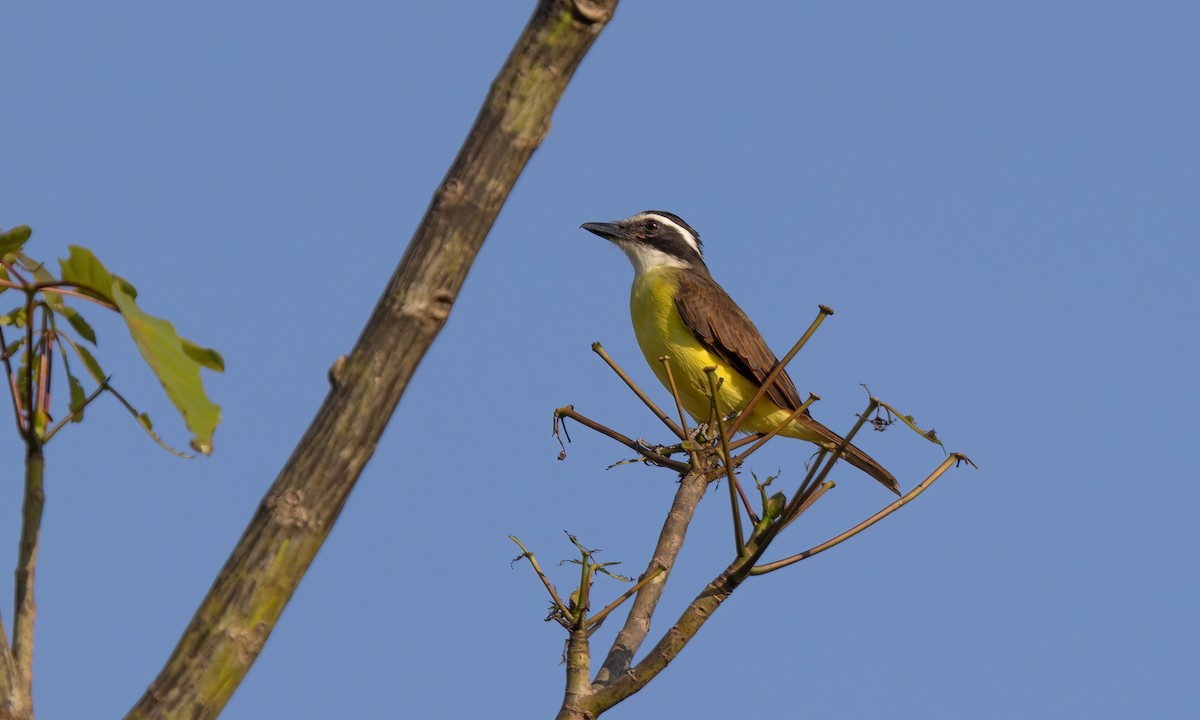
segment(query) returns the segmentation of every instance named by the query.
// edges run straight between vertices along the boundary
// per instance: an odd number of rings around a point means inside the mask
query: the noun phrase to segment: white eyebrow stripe
[[[692,250],[698,255],[702,256],[702,253],[697,242],[696,238],[692,233],[669,218],[655,213],[640,213],[629,220],[646,219],[652,218],[661,223],[675,229],[686,241]]]

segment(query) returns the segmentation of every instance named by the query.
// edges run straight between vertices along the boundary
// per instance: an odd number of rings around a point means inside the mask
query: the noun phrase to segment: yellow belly
[[[648,270],[635,278],[631,292],[631,313],[636,338],[647,361],[660,381],[669,390],[670,384],[660,356],[670,356],[671,371],[685,410],[699,422],[709,422],[711,405],[708,380],[703,368],[717,366],[717,378],[723,378],[719,391],[719,411],[724,415],[743,408],[757,391],[758,386],[728,365],[718,356],[704,347],[680,317],[674,299],[679,268],[662,267]],[[749,432],[767,432],[786,420],[788,413],[764,397],[741,428]],[[780,434],[815,441],[820,437],[797,423],[793,423]]]

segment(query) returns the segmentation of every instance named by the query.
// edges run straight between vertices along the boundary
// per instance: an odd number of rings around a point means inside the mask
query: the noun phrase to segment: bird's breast
[[[631,315],[636,338],[646,360],[662,384],[669,389],[670,381],[660,357],[670,357],[671,371],[685,408],[695,418],[705,422],[709,417],[709,402],[708,380],[704,368],[718,366],[718,376],[723,378],[721,397],[723,413],[745,404],[754,388],[746,379],[726,366],[721,358],[704,346],[680,316],[675,300],[680,268],[656,268],[641,273],[636,277],[631,290]]]

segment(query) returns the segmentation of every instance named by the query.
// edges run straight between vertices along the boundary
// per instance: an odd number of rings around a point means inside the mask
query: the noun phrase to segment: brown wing
[[[676,297],[676,306],[685,324],[705,346],[748,379],[760,385],[778,361],[748,317],[716,282],[704,275],[685,271],[680,274],[679,288]],[[850,464],[864,471],[897,494],[901,494],[898,482],[886,469],[856,446],[848,445],[844,456]],[[793,410],[801,405],[800,397],[788,374],[784,370],[768,390],[767,398],[783,409]],[[832,447],[843,442],[843,438],[812,418],[807,411],[797,420],[825,439],[823,446]]]
[[[752,322],[723,289],[709,277],[693,272],[683,271],[680,275],[679,286],[676,297],[676,306],[684,322],[703,344],[740,373],[757,384],[762,383],[778,361]],[[801,405],[801,399],[788,374],[784,370],[769,389],[766,397],[782,409],[793,410]]]

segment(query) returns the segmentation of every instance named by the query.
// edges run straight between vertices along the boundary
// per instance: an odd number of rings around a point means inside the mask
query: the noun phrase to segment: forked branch
[[[567,686],[559,719],[590,720],[638,691],[662,671],[737,587],[748,578],[786,567],[830,548],[862,532],[920,495],[953,464],[970,461],[956,452],[906,495],[848,530],[804,552],[770,563],[758,564],[767,548],[786,527],[808,511],[835,486],[827,477],[864,424],[886,425],[892,420],[868,419],[881,407],[897,415],[891,407],[871,396],[867,407],[837,447],[823,447],[790,499],[780,492],[768,498],[765,483],[759,484],[763,508],[761,517],[752,510],[735,472],[742,462],[774,437],[818,398],[814,395],[771,432],[733,443],[730,437],[765,393],[761,390],[726,428],[715,369],[709,373],[710,398],[716,438],[691,438],[668,358],[661,358],[681,422],[677,426],[640,390],[598,344],[593,345],[599,355],[668,428],[686,437],[680,447],[655,449],[583,417],[570,406],[556,410],[556,417],[571,417],[638,452],[644,458],[682,473],[680,484],[646,573],[635,587],[583,625],[587,632],[572,631],[567,648]],[[648,635],[650,623],[693,514],[709,482],[720,477],[728,478],[736,541],[733,561],[699,593],[641,661],[632,661]],[[586,686],[582,679],[591,669],[588,636],[623,600],[636,594],[628,615],[593,682]],[[823,306],[819,315],[798,343],[773,370],[763,387],[773,381],[831,311]],[[740,498],[754,524],[748,539],[742,532]],[[690,463],[675,462],[664,454],[681,448],[688,450]],[[909,416],[900,416],[915,431],[936,442],[935,436],[918,428]],[[732,455],[732,449],[753,443],[739,455]]]

